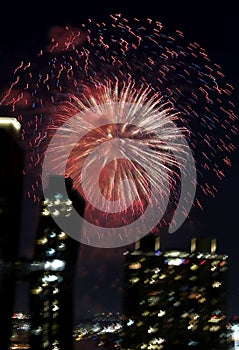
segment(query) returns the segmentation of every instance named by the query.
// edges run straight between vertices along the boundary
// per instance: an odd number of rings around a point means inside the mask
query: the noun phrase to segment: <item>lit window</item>
[[[212,287],[215,288],[219,288],[222,284],[222,283],[218,281],[214,281],[216,282],[213,282]]]
[[[61,231],[62,232],[58,235],[58,239],[60,240],[64,240],[68,238],[67,234],[65,232]]]
[[[32,329],[32,331],[31,332],[35,335],[39,335],[42,331],[42,327],[38,326],[37,328]]]
[[[198,277],[194,275],[195,276],[190,277],[189,279],[190,281],[194,281],[197,280]]]
[[[177,307],[181,305],[181,302],[177,301],[172,305],[175,307]]]
[[[39,286],[33,289],[31,289],[31,294],[36,295],[40,294],[42,291],[43,290],[41,286]]]
[[[60,271],[64,270],[65,266],[65,261],[57,259],[55,259],[51,261],[46,261],[44,265],[44,269],[47,270],[56,271]]]
[[[46,237],[42,237],[44,238],[41,238],[37,240],[37,244],[43,245],[47,243],[48,239]]]
[[[208,322],[213,323],[217,323],[221,321],[221,317],[215,315],[211,317],[208,321]]]
[[[192,293],[187,297],[190,299],[197,299],[201,297],[201,294],[197,293]]]
[[[57,248],[57,249],[61,251],[65,250],[66,246],[64,243],[60,243]]]
[[[142,316],[146,316],[150,315],[150,312],[147,310],[143,312],[142,315]]]
[[[219,325],[215,325],[209,328],[210,333],[211,332],[217,332],[220,328],[220,326]]]
[[[50,216],[50,211],[46,208],[44,208],[42,212],[42,215],[45,216]]]
[[[155,274],[158,274],[161,270],[161,269],[157,267],[154,271]]]
[[[179,280],[183,277],[180,275],[176,275],[178,276],[175,276],[174,280]]]
[[[134,277],[129,280],[132,284],[133,284],[137,283],[139,280],[139,278],[138,277]]]
[[[127,326],[130,326],[134,324],[134,321],[130,319],[129,320],[127,323]]]
[[[165,315],[166,313],[164,310],[160,310],[158,314],[156,315],[159,317],[161,317]]]
[[[56,197],[54,198],[58,200],[63,199],[63,195],[60,193],[56,193],[54,197]]]
[[[188,346],[195,346],[199,344],[199,342],[197,341],[190,341],[188,344]]]
[[[207,299],[203,297],[199,299],[198,302],[200,303],[204,303],[206,300]]]
[[[137,269],[141,268],[141,266],[140,262],[134,262],[136,263],[132,263],[129,265],[129,269]]]
[[[45,342],[44,340],[43,347],[43,348],[47,348],[49,345],[49,341],[47,339]]]
[[[54,275],[44,275],[42,278],[42,282],[54,282],[58,280],[58,276]]]
[[[56,237],[56,233],[54,232],[50,232],[49,235],[50,238],[52,238]]]
[[[59,310],[59,306],[55,305],[52,307],[52,311],[54,312],[58,310]]]
[[[58,216],[60,213],[60,211],[56,209],[54,209],[54,211],[52,213],[53,216]]]
[[[148,332],[149,334],[154,333],[158,331],[158,328],[156,327],[149,327]]]
[[[55,249],[51,248],[50,248],[46,251],[46,255],[49,256],[53,256],[55,253]]]
[[[165,260],[165,264],[166,263],[169,265],[180,266],[182,263],[183,265],[184,259],[180,258],[170,258],[172,259]]]
[[[196,264],[194,264],[189,268],[193,271],[194,271],[198,269],[200,267]]]
[[[156,281],[153,279],[151,279],[149,283],[150,284],[155,284]]]

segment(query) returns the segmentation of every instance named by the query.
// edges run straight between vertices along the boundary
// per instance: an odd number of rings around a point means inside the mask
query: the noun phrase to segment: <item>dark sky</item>
[[[23,55],[31,57],[33,51],[42,47],[45,43],[49,29],[56,25],[69,25],[76,26],[90,18],[102,18],[111,13],[121,13],[126,16],[141,17],[149,17],[159,20],[170,31],[181,30],[189,41],[196,41],[206,49],[211,59],[221,65],[229,82],[235,87],[235,97],[239,94],[239,64],[238,17],[235,2],[231,0],[209,7],[208,1],[188,2],[178,1],[174,3],[168,1],[162,2],[150,0],[146,1],[108,1],[104,0],[96,2],[89,1],[67,2],[62,4],[53,1],[35,3],[19,2],[15,5],[10,2],[4,3],[6,18],[0,21],[0,69],[2,73],[0,79],[2,85],[6,84],[13,68]],[[189,249],[189,241],[194,235],[216,237],[218,241],[218,250],[229,255],[229,276],[228,280],[229,304],[229,315],[239,314],[239,282],[238,273],[239,269],[238,250],[239,245],[238,224],[239,166],[237,150],[232,157],[232,166],[228,171],[225,178],[218,187],[218,194],[215,200],[208,199],[205,203],[204,211],[186,222],[180,230],[173,235],[164,234],[162,238],[162,248],[179,247]],[[123,248],[104,249],[82,246],[80,251],[76,293],[76,317],[86,317],[89,309],[92,314],[96,311],[120,311],[121,305]],[[31,219],[35,214],[35,208],[29,203],[25,203],[26,210],[23,219],[23,232],[34,240],[35,223]],[[21,249],[23,255],[30,254],[29,244],[23,242]],[[22,307],[19,301],[18,308]]]

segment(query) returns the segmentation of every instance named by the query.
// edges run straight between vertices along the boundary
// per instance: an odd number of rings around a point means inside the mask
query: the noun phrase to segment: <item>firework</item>
[[[99,228],[104,227],[117,229],[126,225],[125,236],[129,231],[129,225],[138,220],[141,215],[147,213],[147,206],[155,205],[162,220],[154,221],[151,229],[169,224],[173,215],[164,215],[167,206],[173,211],[178,207],[178,221],[174,219],[174,224],[177,229],[187,216],[192,204],[202,208],[205,195],[215,197],[218,183],[225,175],[234,148],[233,139],[237,133],[235,107],[232,101],[233,88],[226,80],[219,65],[211,62],[205,50],[196,43],[188,43],[181,32],[167,33],[160,22],[150,20],[126,19],[119,15],[108,17],[106,22],[99,23],[89,20],[78,28],[68,26],[51,32],[50,44],[29,62],[22,62],[15,70],[12,81],[2,98],[2,104],[9,107],[23,125],[23,142],[29,149],[25,173],[34,174],[36,181],[28,192],[28,198],[41,199],[41,172],[45,155],[51,158],[51,172],[70,175],[76,187],[86,200],[86,219]],[[182,183],[188,183],[183,191]],[[59,128],[61,132],[54,136]]]

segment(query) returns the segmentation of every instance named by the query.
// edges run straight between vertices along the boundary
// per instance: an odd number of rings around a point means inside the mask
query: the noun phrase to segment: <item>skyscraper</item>
[[[15,118],[9,117],[0,117],[0,221],[1,225],[0,236],[0,345],[2,350],[7,350],[9,345],[11,330],[11,317],[13,312],[15,291],[15,277],[14,264],[17,258],[21,227],[22,203],[23,172],[24,162],[24,152],[20,144],[20,140],[21,126]]]
[[[48,209],[50,205],[53,206],[55,215],[61,215],[65,221],[71,216],[71,203],[82,217],[84,210],[84,203],[76,191],[73,190],[70,177],[65,179],[69,198],[64,198],[59,188],[59,177],[55,176],[50,178],[48,194],[50,198],[45,198],[42,202],[38,227],[36,246],[31,268],[30,286],[30,308],[32,324],[31,336],[30,337],[32,349],[37,350],[43,349],[48,350],[73,350],[73,303],[74,277],[79,246],[79,242],[67,235],[55,222]]]
[[[226,275],[228,260],[227,255],[216,254],[216,241],[202,240],[193,239],[191,243],[191,252],[174,250],[160,251],[159,238],[152,235],[143,238],[141,242],[137,242],[135,250],[125,251],[125,281],[123,306],[125,318],[122,337],[124,350],[151,349],[174,350],[189,349],[196,350],[203,349],[218,350],[227,349],[226,308]]]

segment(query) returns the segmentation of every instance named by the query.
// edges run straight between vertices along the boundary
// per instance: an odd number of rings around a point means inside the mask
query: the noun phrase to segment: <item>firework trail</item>
[[[212,62],[203,48],[196,43],[188,43],[181,32],[167,33],[160,22],[149,19],[141,20],[135,19],[129,20],[119,15],[112,15],[105,22],[99,23],[89,20],[77,29],[70,26],[51,28],[49,44],[30,61],[21,62],[14,72],[12,81],[2,96],[1,105],[7,107],[23,125],[23,142],[29,151],[25,170],[25,174],[34,174],[35,180],[28,192],[28,197],[38,201],[41,196],[41,171],[45,153],[51,139],[59,128],[63,129],[70,151],[66,164],[66,169],[62,169],[65,144],[60,136],[51,147],[53,170],[61,175],[65,172],[71,176],[76,187],[88,201],[86,213],[87,220],[99,226],[116,227],[126,223],[132,222],[145,211],[151,194],[155,189],[159,194],[159,198],[155,199],[163,216],[167,204],[163,200],[170,195],[170,214],[181,202],[180,209],[185,218],[188,214],[187,202],[202,208],[204,196],[216,196],[218,181],[222,180],[231,162],[230,158],[234,150],[233,140],[237,134],[235,107],[232,101],[233,88],[226,80],[220,66]],[[197,187],[196,198],[189,190],[182,194],[180,183],[187,170],[189,147],[196,165]],[[170,220],[166,214],[157,226],[167,225],[172,217],[169,213]],[[117,161],[112,156],[112,146],[117,155]],[[138,141],[145,146],[139,152]],[[130,147],[124,145],[125,140],[130,140]],[[195,186],[195,180],[192,175],[191,182]]]

